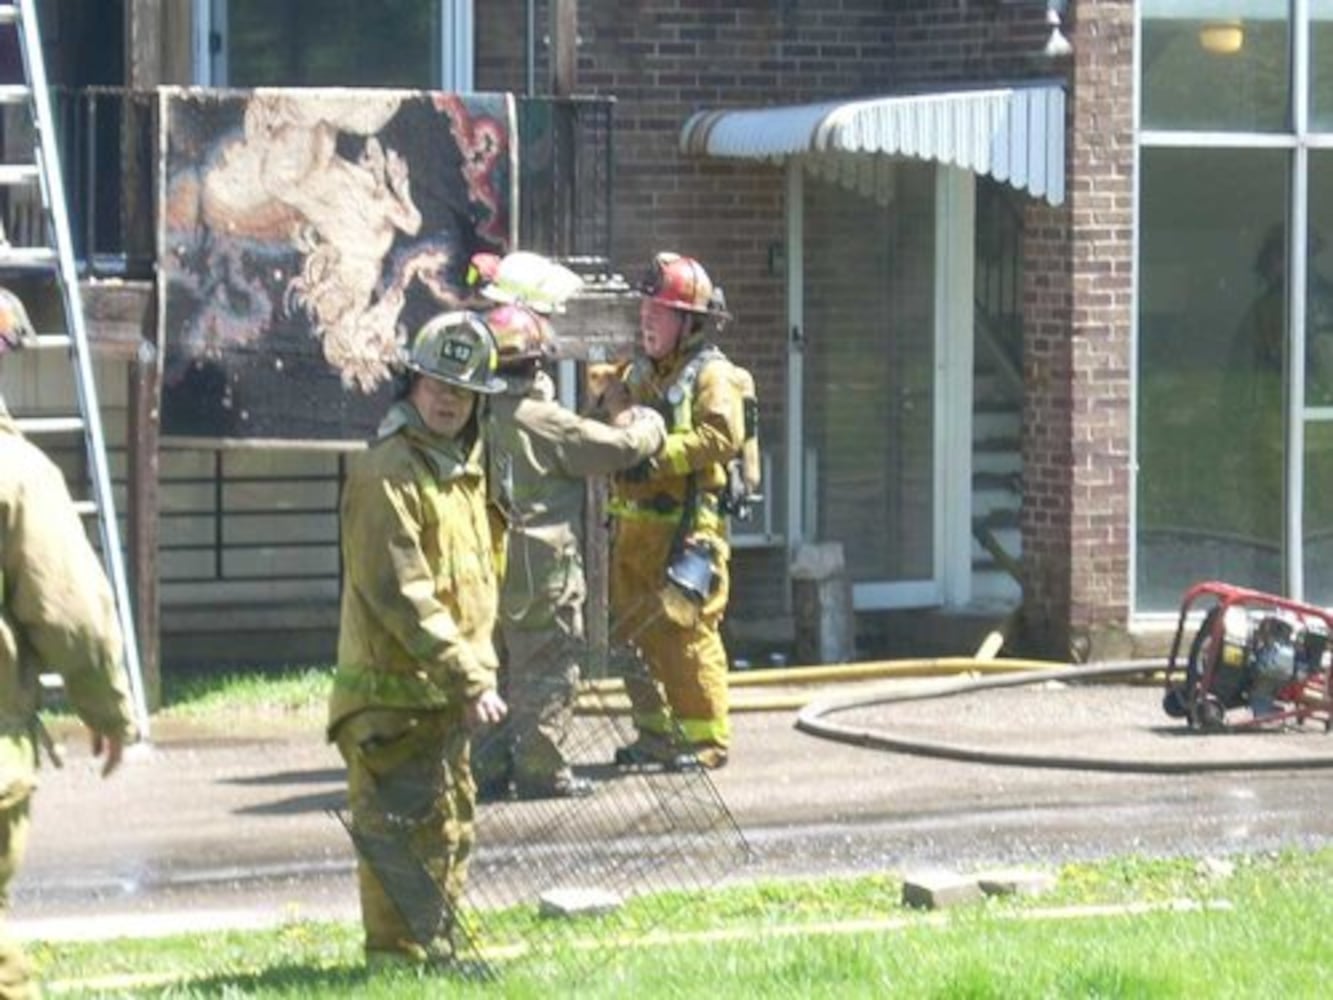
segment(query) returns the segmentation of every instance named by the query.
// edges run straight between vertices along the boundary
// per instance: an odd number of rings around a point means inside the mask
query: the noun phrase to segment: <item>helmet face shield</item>
[[[439,314],[424,325],[414,339],[407,361],[409,370],[470,391],[485,394],[497,393],[505,389],[505,382],[496,376],[497,354],[493,338],[483,319],[475,313],[464,311]]]

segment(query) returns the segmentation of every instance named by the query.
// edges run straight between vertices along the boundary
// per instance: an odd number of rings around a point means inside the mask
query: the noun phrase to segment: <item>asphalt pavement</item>
[[[984,751],[1000,750],[1055,761],[1081,754],[1127,761],[1211,761],[1223,770],[1205,773],[1161,774],[1004,765],[890,752],[821,739],[796,730],[794,707],[736,712],[731,764],[710,776],[718,796],[752,850],[752,860],[726,873],[725,880],[823,876],[945,867],[966,871],[994,865],[1043,865],[1120,853],[1222,855],[1241,851],[1320,845],[1333,840],[1333,810],[1326,808],[1333,743],[1321,725],[1276,732],[1199,735],[1163,715],[1155,686],[1043,685],[849,709],[835,717],[845,726]],[[335,751],[323,742],[317,718],[157,723],[152,744],[135,750],[120,773],[102,781],[81,732],[61,731],[69,760],[62,770],[45,769],[36,799],[30,850],[12,892],[12,925],[21,936],[51,939],[158,933],[189,928],[268,926],[297,919],[356,919],[352,846],[331,811],[343,803],[344,770]],[[883,692],[892,685],[830,686],[809,697]],[[606,764],[589,762],[586,771],[610,783],[622,780]]]

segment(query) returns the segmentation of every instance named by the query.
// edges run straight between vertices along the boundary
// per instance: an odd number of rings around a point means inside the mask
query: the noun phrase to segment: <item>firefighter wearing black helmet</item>
[[[343,592],[337,665],[327,731],[347,763],[351,831],[359,853],[358,874],[367,959],[372,962],[424,963],[452,958],[456,913],[472,848],[475,789],[469,766],[469,728],[502,720],[507,707],[496,691],[496,655],[492,644],[497,598],[496,552],[487,513],[480,433],[484,400],[504,387],[495,374],[496,348],[482,319],[472,312],[451,312],[432,318],[413,339],[399,398],[385,416],[369,449],[352,460],[342,503]]]

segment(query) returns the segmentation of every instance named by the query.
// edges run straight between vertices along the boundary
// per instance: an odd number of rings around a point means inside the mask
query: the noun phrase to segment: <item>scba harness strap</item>
[[[664,400],[670,411],[665,413],[670,431],[685,431],[693,428],[693,405],[695,386],[702,370],[713,361],[725,362],[734,376],[742,397],[743,434],[741,447],[726,463],[727,484],[719,493],[718,510],[721,514],[745,521],[763,497],[760,491],[762,474],[757,437],[758,429],[758,401],[754,394],[754,382],[749,373],[737,366],[713,343],[705,343],[687,362],[664,392]],[[652,361],[640,356],[630,369],[627,380],[631,388],[642,385],[650,375]]]
[[[717,360],[729,361],[723,351],[714,344],[705,344],[687,361],[675,378],[664,390],[663,397],[671,411],[663,415],[669,419],[668,431],[683,431],[693,428],[693,401],[695,385],[702,370],[707,364]],[[627,380],[632,389],[647,381],[651,370],[651,360],[639,356],[632,366]]]

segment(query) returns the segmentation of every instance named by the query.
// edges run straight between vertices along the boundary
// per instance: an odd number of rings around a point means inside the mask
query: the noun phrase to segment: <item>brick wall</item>
[[[606,4],[580,3],[579,92],[616,96],[615,261],[632,275],[653,250],[671,248],[700,257],[724,286],[738,321],[727,334],[727,347],[754,370],[766,406],[765,441],[780,444],[786,344],[783,280],[769,272],[769,248],[783,240],[783,180],[778,167],[684,159],[677,148],[680,128],[700,108],[790,103],[873,94],[910,86],[1072,76],[1068,206],[1059,210],[1030,204],[1026,303],[1029,392],[1025,417],[1026,502],[1023,529],[1031,619],[1053,650],[1128,618],[1129,400],[1130,269],[1132,240],[1132,0],[1074,3],[1068,31],[1076,49],[1071,61],[1055,65],[1037,56],[1046,35],[1042,0],[740,0],[630,0]],[[518,89],[523,85],[524,1],[492,0],[478,7],[477,81],[483,89]],[[751,560],[764,571],[750,576],[744,554],[737,565],[736,613],[752,615],[782,599],[786,581],[774,581],[772,558]],[[547,89],[544,49],[536,73],[539,92]],[[545,2],[537,4],[538,36],[547,31]]]
[[[1131,0],[1081,4],[1070,33],[1074,46],[1071,69],[1067,207],[1059,211],[1034,206],[1028,214],[1025,359],[1026,363],[1024,555],[1028,571],[1027,614],[1034,636],[1047,654],[1097,658],[1120,655],[1124,646],[1116,640],[1129,620],[1130,504],[1132,278],[1133,226],[1133,5]]]

